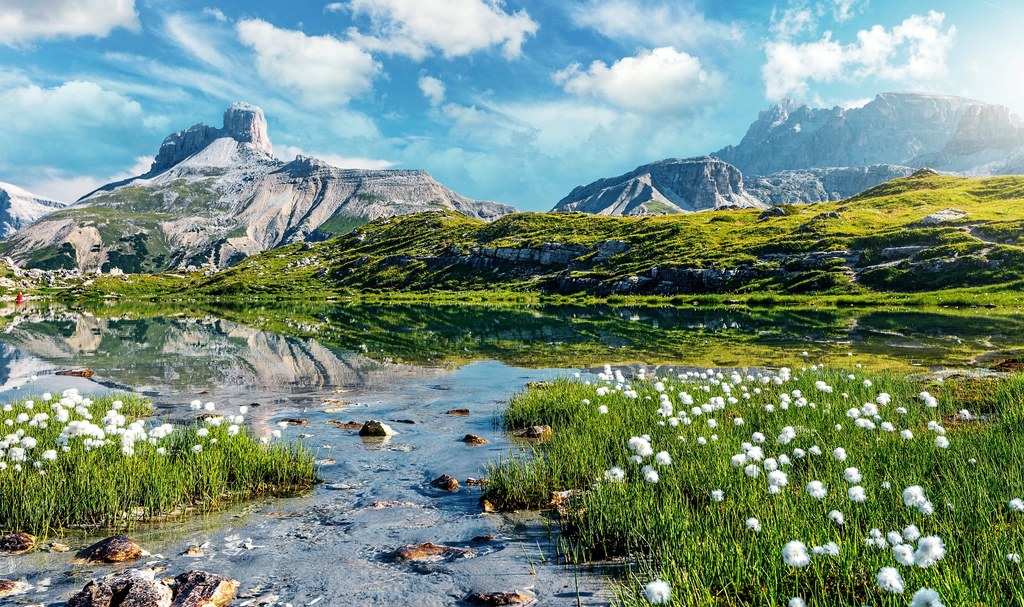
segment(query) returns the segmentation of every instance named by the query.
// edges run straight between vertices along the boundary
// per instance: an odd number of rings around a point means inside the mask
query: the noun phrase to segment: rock
[[[475,593],[471,594],[466,598],[466,602],[473,605],[494,606],[517,605],[521,606],[530,605],[536,602],[536,598],[534,594],[526,590],[518,590],[513,592],[481,593]]]
[[[175,580],[177,586],[172,607],[225,607],[234,599],[239,586],[239,582],[224,576],[206,572],[194,570],[177,576]]]
[[[11,184],[0,182],[0,239],[6,238],[18,230],[28,226],[44,216],[66,206],[66,203],[53,200],[31,193]]]
[[[919,223],[924,226],[932,226],[964,219],[967,215],[964,211],[953,208],[947,208],[931,214],[921,219]]]
[[[915,170],[911,167],[889,164],[875,164],[868,166],[808,168],[779,171],[766,176],[748,176],[745,181],[748,191],[765,203],[775,205],[798,203],[810,203],[836,201],[848,198],[883,183],[899,178],[911,175]],[[758,219],[764,219],[774,208],[768,208]],[[783,214],[782,209],[778,209],[779,214]]]
[[[497,511],[493,503],[486,499],[482,498],[479,502],[483,512],[486,513],[493,513]]]
[[[488,442],[487,440],[477,435],[471,434],[466,434],[460,441],[472,446],[487,444]]]
[[[279,421],[279,423],[284,423],[293,426],[304,425],[308,424],[308,420],[299,418],[286,418]]]
[[[759,220],[764,220],[769,218],[778,217],[783,217],[787,215],[784,209],[780,207],[775,207],[773,206],[761,212],[758,217]]]
[[[55,372],[55,375],[60,376],[65,376],[85,378],[91,378],[94,374],[93,370],[85,368],[87,369],[83,369],[63,370]]]
[[[446,411],[446,415],[466,416],[470,415],[470,409],[461,408],[459,409],[453,409]]]
[[[528,389],[533,389],[540,390],[550,388],[552,385],[552,383],[547,381],[533,381],[527,383],[525,387]]]
[[[469,540],[473,543],[487,543],[493,541],[495,537],[493,534],[485,534],[487,535],[476,536]]]
[[[536,426],[531,426],[515,434],[516,436],[529,439],[548,440],[553,436],[553,429],[548,425],[534,425]]]
[[[334,425],[341,429],[346,430],[360,430],[363,428],[363,424],[355,421],[342,422],[339,420],[328,420],[326,423]]]
[[[459,557],[469,557],[475,555],[475,551],[448,546],[435,544],[430,542],[413,545],[407,545],[400,548],[395,552],[394,557],[396,561],[417,561],[419,562],[444,560]]]
[[[606,178],[576,188],[556,204],[553,211],[564,212],[575,211],[608,215],[652,215],[675,214],[732,207],[764,207],[763,203],[745,190],[741,173],[730,164],[719,159],[705,156],[685,159],[667,159],[640,166],[628,173],[616,177]]]
[[[181,556],[190,557],[201,557],[205,556],[205,554],[201,547],[197,545],[190,545],[185,551],[181,553]]]
[[[52,542],[49,546],[49,550],[53,552],[63,553],[69,551],[70,547],[62,543]]]
[[[430,482],[430,486],[450,492],[457,492],[460,486],[457,480],[449,475],[444,474]]]
[[[0,597],[5,597],[24,593],[31,588],[31,585],[23,581],[16,581],[0,579]]]
[[[36,546],[36,538],[30,534],[24,533],[16,533],[0,537],[0,552],[11,554],[21,554],[33,550]]]
[[[107,584],[93,581],[89,581],[82,590],[71,597],[66,603],[66,607],[113,607],[112,603],[114,596],[112,588]]]
[[[485,479],[478,479],[470,477],[466,479],[465,486],[484,486],[489,484],[489,480]]]
[[[173,593],[172,589],[163,583],[155,580],[155,572],[151,570],[128,569],[105,576],[102,582],[111,588],[113,592],[113,602],[118,607],[171,607]]]
[[[117,563],[140,558],[143,554],[141,547],[128,537],[124,535],[116,535],[99,542],[83,550],[78,556],[90,563]]]
[[[377,420],[367,420],[362,426],[359,431],[359,436],[374,437],[389,437],[397,434],[391,427],[384,423]]]
[[[413,420],[407,419],[393,419],[388,421],[395,423],[409,425],[414,425],[417,423]]]

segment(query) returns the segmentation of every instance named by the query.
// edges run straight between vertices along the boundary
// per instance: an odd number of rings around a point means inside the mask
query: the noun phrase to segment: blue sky
[[[925,90],[978,98],[1024,114],[1024,7],[1019,0],[970,1],[796,0],[774,2],[757,0],[351,0],[329,2],[238,0],[0,0],[0,180],[68,201],[103,183],[143,172],[166,135],[201,121],[218,125],[224,108],[234,100],[248,101],[265,108],[276,156],[289,160],[299,153],[318,156],[341,166],[372,168],[423,168],[462,195],[511,203],[525,210],[546,210],[575,186],[664,157],[701,155],[738,141],[758,112],[784,95],[817,106],[858,105],[882,91]]]

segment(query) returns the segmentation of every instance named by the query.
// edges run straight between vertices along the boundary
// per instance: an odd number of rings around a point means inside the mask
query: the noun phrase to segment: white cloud
[[[148,172],[154,159],[152,156],[139,156],[134,159],[134,163],[130,168],[105,177],[100,177],[88,175],[70,175],[66,172],[52,167],[43,167],[35,169],[36,176],[33,181],[27,182],[26,189],[32,192],[57,200],[71,203],[107,184],[139,176]]]
[[[833,18],[838,22],[844,22],[852,18],[854,12],[861,3],[857,0],[832,0],[833,4]]]
[[[590,0],[586,3],[569,8],[571,17],[576,26],[592,28],[608,38],[617,40],[638,41],[650,46],[673,46],[677,48],[693,48],[710,41],[739,41],[743,36],[742,29],[736,24],[709,20],[689,2],[653,2],[638,0]]]
[[[67,37],[96,36],[105,37],[114,29],[120,27],[136,31],[140,28],[134,0],[4,0],[0,6],[0,44],[15,46],[39,40]]]
[[[277,150],[276,156],[285,161],[291,161],[297,156],[303,156],[316,158],[338,168],[351,169],[360,169],[381,170],[393,167],[395,163],[390,160],[361,157],[351,157],[316,151],[309,151],[296,146],[284,146]]]
[[[707,72],[696,57],[670,47],[660,47],[651,51],[642,50],[635,56],[623,58],[610,66],[600,61],[594,61],[585,72],[577,63],[555,74],[554,78],[567,92],[582,96],[592,96],[624,110],[646,113],[671,113],[691,108],[711,98],[718,89],[719,79],[716,74]]]
[[[463,56],[500,44],[504,56],[509,59],[519,58],[526,37],[536,34],[538,25],[524,9],[511,14],[504,11],[502,0],[351,0],[350,5],[353,14],[369,16],[373,33],[366,36],[354,28],[349,31],[350,38],[369,50],[406,55],[416,60],[422,60],[436,50],[447,58]],[[328,11],[340,10],[334,2],[326,7]]]
[[[770,29],[777,39],[789,39],[806,32],[813,32],[817,25],[817,15],[805,4],[792,5],[781,11],[773,8],[770,20]]]
[[[299,31],[278,28],[260,19],[238,21],[237,29],[240,40],[255,52],[257,71],[267,83],[282,90],[293,93],[293,99],[304,105],[323,107],[347,103],[350,99],[370,91],[372,79],[380,73],[382,67],[370,55],[353,42],[340,40],[332,36],[309,36]]]
[[[204,7],[201,13],[205,16],[211,17],[217,21],[222,22],[228,21],[227,16],[219,8],[213,7]]]
[[[440,80],[431,76],[422,76],[418,82],[419,88],[431,106],[438,106],[444,101],[446,88],[444,83]]]
[[[807,95],[811,82],[826,82],[842,79],[862,79],[871,77],[898,82],[902,85],[931,83],[947,73],[947,55],[955,40],[956,29],[953,25],[943,30],[945,15],[931,10],[926,16],[914,15],[889,30],[879,25],[858,32],[856,42],[844,45],[832,39],[832,32],[826,32],[820,40],[804,43],[795,43],[781,38],[765,44],[766,62],[761,69],[768,99],[777,99],[790,94],[800,96]]]
[[[229,61],[217,46],[217,41],[222,39],[221,33],[222,28],[205,24],[179,12],[164,17],[161,33],[173,43],[194,58],[205,64],[223,71],[231,68]]]

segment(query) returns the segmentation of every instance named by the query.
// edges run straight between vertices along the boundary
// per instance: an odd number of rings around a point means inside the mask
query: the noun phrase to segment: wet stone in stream
[[[393,557],[395,561],[416,561],[421,562],[445,560],[460,557],[469,557],[473,556],[477,553],[472,550],[464,549],[427,542],[420,544],[403,546],[396,551]]]
[[[460,441],[468,445],[473,446],[486,444],[489,442],[487,440],[477,435],[473,434],[466,434]]]
[[[21,554],[33,550],[36,545],[36,538],[26,533],[16,533],[0,537],[0,552],[10,554]]]
[[[121,535],[116,535],[98,542],[79,553],[78,557],[89,563],[118,563],[138,559],[144,555],[142,548],[127,536]]]
[[[20,581],[4,580],[0,579],[0,597],[10,596],[23,593],[29,589],[30,585],[25,582]]]
[[[446,474],[444,474],[430,482],[430,486],[450,492],[457,492],[460,486],[456,479]]]

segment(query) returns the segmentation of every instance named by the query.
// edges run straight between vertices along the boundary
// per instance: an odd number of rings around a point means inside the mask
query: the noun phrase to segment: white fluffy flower
[[[770,486],[777,487],[782,487],[788,485],[788,474],[779,470],[774,470],[768,474],[767,478]]]
[[[900,544],[893,547],[893,556],[897,563],[903,566],[911,566],[915,564],[914,555],[914,547],[909,544]]]
[[[820,481],[815,480],[808,483],[806,487],[807,493],[812,497],[819,500],[824,498],[827,494],[827,490],[824,484]]]
[[[858,485],[848,488],[848,496],[850,500],[858,503],[866,501],[867,497],[865,491],[863,487]]]
[[[914,559],[918,567],[925,568],[932,566],[941,560],[945,557],[945,546],[943,540],[937,536],[926,536],[921,538],[914,554]]]
[[[904,504],[908,507],[920,507],[928,501],[923,486],[915,485],[905,488],[902,494]]]
[[[806,546],[803,542],[794,540],[787,543],[782,550],[782,555],[784,563],[790,567],[799,568],[805,567],[810,563],[811,559]]]
[[[847,458],[847,454],[844,448],[840,447],[834,449],[832,453],[833,458],[839,461],[845,461]]]
[[[1024,512],[1024,500],[1019,498],[1015,498],[1010,501],[1008,505],[1011,510],[1015,512]]]
[[[944,436],[940,435],[935,438],[934,443],[936,447],[944,449],[948,448],[951,442]]]
[[[854,484],[860,483],[862,480],[862,476],[858,469],[854,467],[850,467],[845,469],[844,474],[844,479],[848,482]]]
[[[724,499],[724,490],[713,490],[710,494],[712,499],[717,502],[722,502]]]
[[[896,594],[900,594],[904,592],[904,582],[897,569],[893,567],[884,567],[878,571],[876,578],[877,584],[881,590]]]
[[[757,518],[752,517],[745,520],[745,524],[747,529],[756,532],[760,532],[762,527],[761,524]]]
[[[671,589],[668,583],[659,579],[650,582],[645,586],[644,595],[648,602],[654,604],[660,604],[669,602],[671,594]]]
[[[620,467],[613,467],[605,472],[605,476],[608,480],[615,481],[620,481],[624,480],[625,476],[625,471]]]
[[[836,510],[831,510],[827,516],[832,522],[838,526],[843,526],[845,521],[844,515],[840,511]]]
[[[798,597],[793,597],[788,600],[787,607],[806,607],[806,604],[802,598]]]
[[[909,525],[904,528],[902,533],[905,540],[911,542],[915,542],[921,537],[921,533],[916,525]]]
[[[936,591],[930,588],[920,588],[912,597],[911,607],[944,607],[939,595]]]
[[[642,473],[646,481],[650,483],[655,484],[659,482],[660,478],[658,473],[653,467],[649,466],[644,466],[642,469]]]

